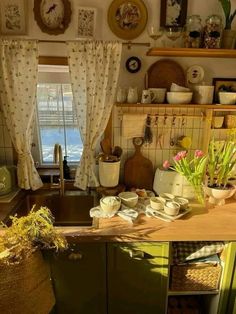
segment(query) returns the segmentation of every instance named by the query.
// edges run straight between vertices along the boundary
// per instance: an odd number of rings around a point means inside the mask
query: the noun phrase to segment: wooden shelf
[[[149,107],[163,108],[163,107],[171,109],[172,108],[192,108],[205,109],[222,110],[222,111],[227,110],[236,110],[236,105],[232,105],[208,104],[204,105],[196,104],[149,104],[137,103],[133,104],[129,103],[116,103],[115,105],[118,107],[131,107],[129,108],[136,107],[150,108]]]
[[[148,50],[147,55],[148,56],[164,56],[183,57],[194,57],[215,58],[236,58],[236,49],[213,49],[193,48],[152,48]]]

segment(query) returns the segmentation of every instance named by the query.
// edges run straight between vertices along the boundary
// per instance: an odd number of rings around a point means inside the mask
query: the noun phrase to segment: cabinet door
[[[90,243],[80,243],[78,244],[70,245],[70,248],[65,252],[57,254],[51,254],[48,256],[50,263],[51,271],[51,275],[53,283],[56,300],[55,313],[62,314],[106,314],[106,244]]]
[[[108,258],[107,262],[108,268],[108,314],[129,314],[133,313],[138,314],[161,314],[165,313],[166,302],[167,298],[168,278],[168,260],[169,248],[168,243],[149,242],[147,243],[125,243],[120,244],[116,243],[112,244],[108,244]]]
[[[218,314],[236,314],[236,242],[233,242],[228,245],[224,271],[223,276],[220,295],[219,306]]]

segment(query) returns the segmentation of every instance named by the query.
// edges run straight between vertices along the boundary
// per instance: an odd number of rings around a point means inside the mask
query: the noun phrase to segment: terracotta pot
[[[236,188],[236,186],[233,185],[228,188],[229,189],[212,188],[208,186],[205,186],[204,188],[205,194],[209,196],[208,202],[215,205],[219,205],[220,206],[225,204],[225,199],[232,197],[234,195]]]

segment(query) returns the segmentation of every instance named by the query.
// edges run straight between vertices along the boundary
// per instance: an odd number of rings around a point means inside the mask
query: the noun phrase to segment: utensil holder
[[[118,185],[119,181],[120,163],[120,161],[112,162],[108,162],[99,160],[99,179],[101,186],[106,187],[114,187]]]

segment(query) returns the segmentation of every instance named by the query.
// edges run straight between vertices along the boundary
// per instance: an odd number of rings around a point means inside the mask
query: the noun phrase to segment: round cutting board
[[[151,65],[147,71],[146,78],[146,88],[165,88],[169,91],[172,83],[175,83],[181,86],[185,86],[185,73],[182,67],[176,62],[172,60],[167,59],[163,59],[158,61]]]

